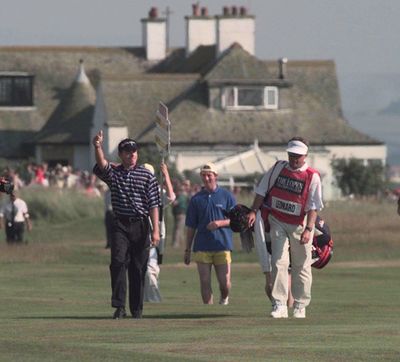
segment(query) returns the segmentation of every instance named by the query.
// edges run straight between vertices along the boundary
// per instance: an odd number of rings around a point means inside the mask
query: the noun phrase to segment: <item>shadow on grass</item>
[[[226,314],[212,314],[206,313],[208,314],[172,314],[150,315],[144,315],[142,319],[210,319],[219,318],[232,317],[232,315]],[[108,320],[112,319],[111,315],[109,316],[34,316],[30,317],[30,316],[14,318],[20,320],[64,320],[62,319],[71,320]],[[129,315],[126,319],[132,319]]]

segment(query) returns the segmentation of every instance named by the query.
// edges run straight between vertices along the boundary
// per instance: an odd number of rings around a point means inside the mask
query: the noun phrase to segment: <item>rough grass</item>
[[[313,299],[305,320],[272,320],[267,315],[271,308],[264,294],[264,278],[256,262],[256,253],[246,254],[239,250],[237,239],[233,267],[233,284],[229,306],[205,306],[200,303],[197,272],[194,265],[187,267],[182,264],[182,252],[167,247],[161,278],[162,304],[145,304],[145,314],[142,320],[111,320],[109,275],[108,271],[109,251],[105,249],[104,230],[102,216],[94,217],[88,215],[77,220],[58,222],[34,221],[35,229],[26,245],[11,247],[5,245],[3,237],[0,244],[0,361],[195,361],[397,361],[400,355],[400,285],[398,281],[398,271],[400,266],[398,228],[400,219],[395,213],[394,203],[370,203],[365,202],[331,203],[323,213],[331,226],[335,242],[335,256],[324,270],[314,270]]]

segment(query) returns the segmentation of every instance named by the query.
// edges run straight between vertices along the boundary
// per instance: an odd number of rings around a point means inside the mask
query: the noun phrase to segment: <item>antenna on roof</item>
[[[166,17],[166,47],[167,51],[169,48],[169,27],[170,21],[169,21],[171,13],[172,15],[173,13],[170,9],[168,5],[163,13]]]

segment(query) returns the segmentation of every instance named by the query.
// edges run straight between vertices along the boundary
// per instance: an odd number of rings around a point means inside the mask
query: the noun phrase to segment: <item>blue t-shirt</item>
[[[217,187],[216,190],[210,193],[204,188],[192,197],[189,204],[186,215],[186,226],[197,230],[194,241],[193,251],[229,251],[233,249],[232,232],[229,227],[225,227],[212,231],[207,230],[207,225],[212,221],[225,219],[224,210],[228,211],[236,205],[236,201],[234,197],[228,190]]]

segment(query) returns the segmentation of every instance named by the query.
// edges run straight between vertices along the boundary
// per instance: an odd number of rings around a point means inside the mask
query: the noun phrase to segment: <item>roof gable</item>
[[[127,125],[129,134],[132,137],[139,140],[141,134],[153,125],[158,104],[161,101],[166,104],[172,109],[172,103],[178,99],[184,98],[187,90],[191,88],[198,78],[197,76],[175,75],[174,76],[170,75],[145,75],[129,78],[125,77],[124,79],[108,78],[103,80],[101,86],[104,102],[105,109],[108,117],[108,126],[114,126]]]
[[[209,82],[216,81],[233,80],[258,81],[261,79],[269,80],[272,78],[266,63],[258,59],[243,49],[238,43],[234,43],[231,47],[226,50],[210,67],[204,76],[204,79]]]
[[[60,102],[41,131],[35,136],[35,141],[39,143],[57,143],[61,142],[78,143],[86,143],[90,142],[89,137],[95,102],[95,92],[91,83],[84,70],[81,62],[80,70],[70,87],[61,98]]]

